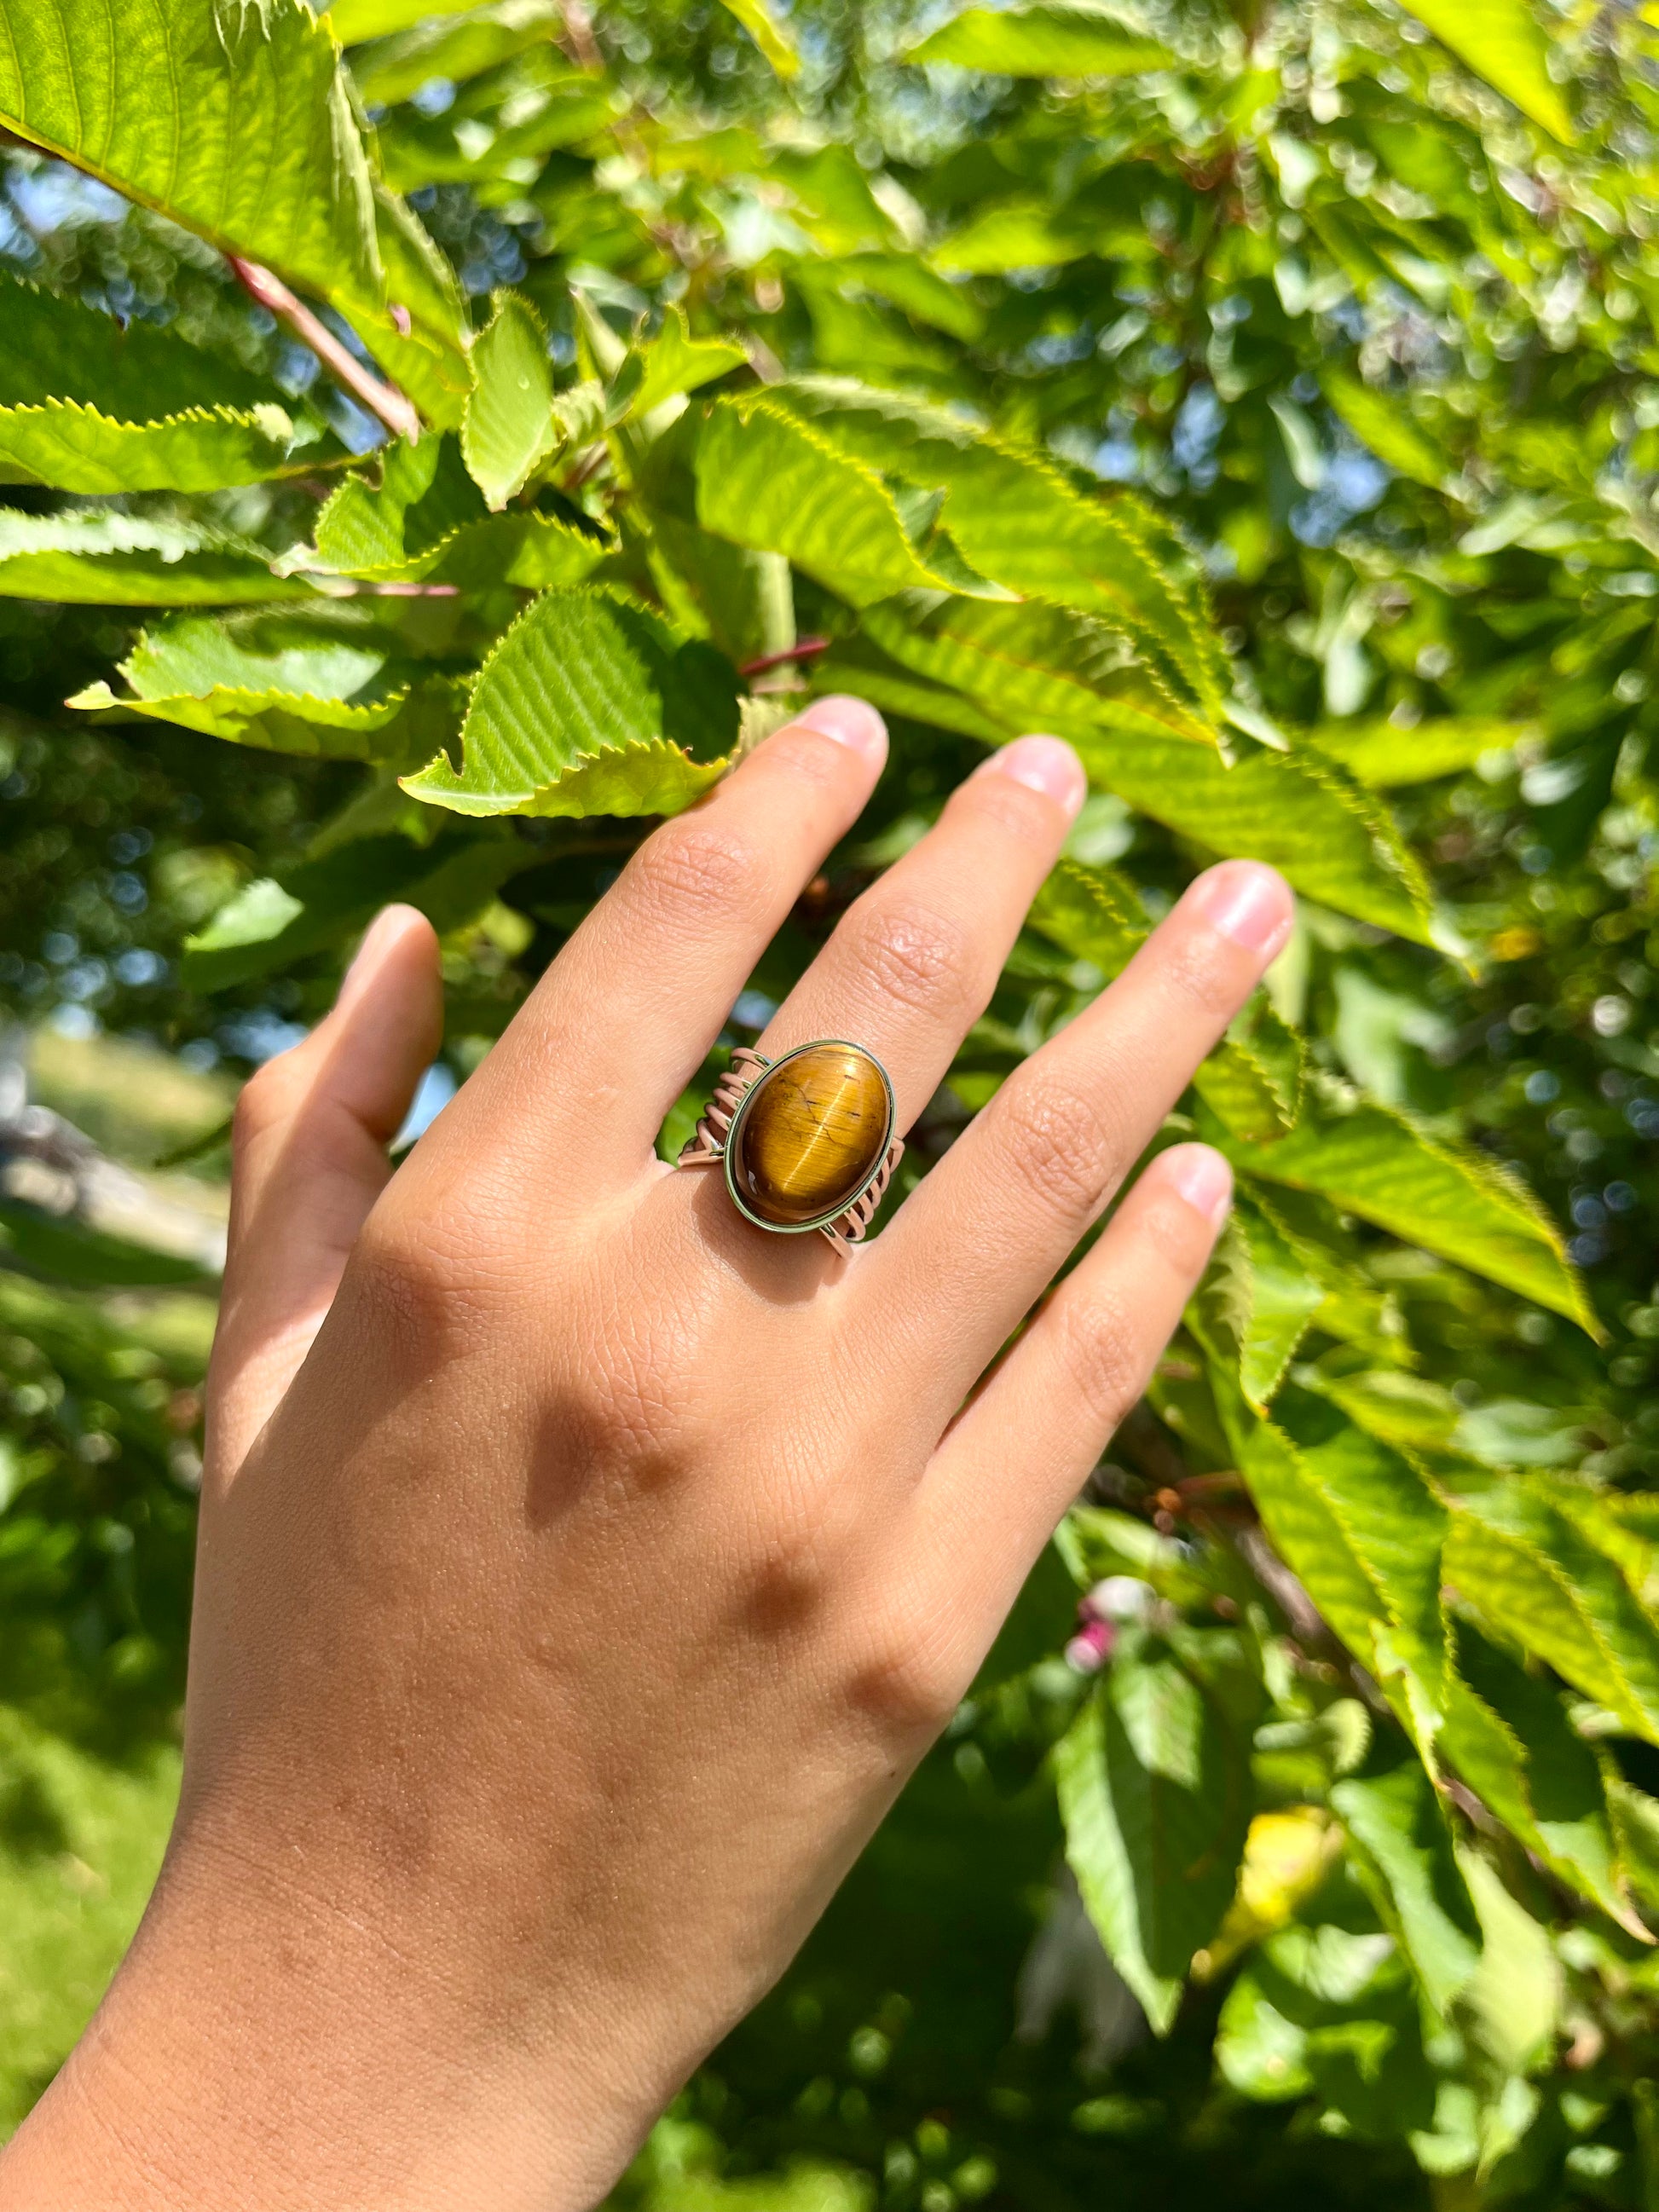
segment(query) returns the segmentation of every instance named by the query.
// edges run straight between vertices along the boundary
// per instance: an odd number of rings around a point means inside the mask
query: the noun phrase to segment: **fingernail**
[[[1189,894],[1192,908],[1218,933],[1263,959],[1270,959],[1283,947],[1294,922],[1294,902],[1288,887],[1276,871],[1261,864],[1243,860],[1222,863],[1200,878]]]
[[[866,702],[851,695],[829,695],[812,702],[796,719],[798,723],[829,738],[878,763],[885,761],[888,742],[885,724],[878,711]]]
[[[396,920],[412,911],[405,905],[390,905],[381,909],[371,922],[342,979],[335,1003],[337,1009],[349,1003],[362,988],[374,964],[373,957]]]
[[[1234,1179],[1229,1164],[1222,1155],[1206,1145],[1192,1144],[1176,1146],[1164,1155],[1164,1170],[1182,1198],[1218,1231],[1231,1208]]]
[[[975,773],[981,775],[1001,775],[1057,801],[1071,819],[1081,810],[1087,789],[1086,774],[1077,753],[1070,744],[1054,735],[1025,735],[1000,748]]]

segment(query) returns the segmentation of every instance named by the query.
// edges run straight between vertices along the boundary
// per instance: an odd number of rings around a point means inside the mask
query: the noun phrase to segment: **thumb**
[[[410,906],[391,906],[376,917],[345,977],[333,1010],[300,1045],[264,1064],[241,1090],[234,1117],[230,1224],[224,1289],[208,1381],[205,1491],[222,1492],[299,1368],[333,1298],[353,1243],[392,1171],[386,1150],[441,1040],[442,1006],[435,935],[428,921]]]

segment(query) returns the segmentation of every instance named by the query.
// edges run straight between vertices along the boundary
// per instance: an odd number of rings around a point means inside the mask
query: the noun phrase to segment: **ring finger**
[[[941,1419],[949,1413],[1106,1205],[1285,940],[1294,915],[1291,891],[1273,870],[1253,862],[1227,861],[1200,878],[1123,972],[1091,1006],[1016,1072],[910,1199],[861,1272],[868,1320],[890,1357],[906,1357],[924,1375]],[[930,1293],[947,1255],[952,1290],[948,1315]]]

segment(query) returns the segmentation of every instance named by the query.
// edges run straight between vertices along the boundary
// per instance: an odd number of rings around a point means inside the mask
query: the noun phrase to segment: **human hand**
[[[880,720],[859,702],[825,699],[763,746],[698,809],[657,830],[572,939],[492,1054],[389,1182],[384,1149],[440,1036],[435,944],[418,915],[392,908],[372,929],[329,1019],[249,1082],[239,1109],[230,1260],[212,1371],[182,1806],[156,1898],[99,2020],[0,2167],[3,2205],[579,2208],[598,2201],[691,2067],[777,1977],[972,1676],[1041,1547],[1140,1389],[1204,1267],[1230,1197],[1225,1163],[1199,1145],[1162,1152],[988,1381],[986,1372],[1142,1152],[1289,932],[1290,894],[1268,869],[1233,861],[1203,876],[1097,1003],[1014,1073],[876,1239],[848,1255],[816,1237],[771,1237],[738,1217],[719,1179],[662,1167],[653,1141],[802,885],[857,817],[885,757]],[[1057,739],[1027,738],[997,753],[953,797],[937,827],[854,904],[760,1042],[768,1054],[825,1035],[864,1043],[891,1073],[902,1130],[924,1107],[979,1012],[1085,793],[1080,765]]]

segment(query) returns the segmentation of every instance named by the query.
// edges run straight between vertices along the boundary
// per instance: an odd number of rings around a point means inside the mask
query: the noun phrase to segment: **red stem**
[[[229,266],[252,297],[313,350],[337,382],[376,416],[396,435],[418,440],[421,420],[412,403],[398,389],[372,376],[309,308],[276,276],[258,264],[232,255]]]
[[[738,672],[746,678],[780,665],[815,657],[829,649],[831,641],[823,637],[809,637],[787,648],[751,660],[741,665]]]

